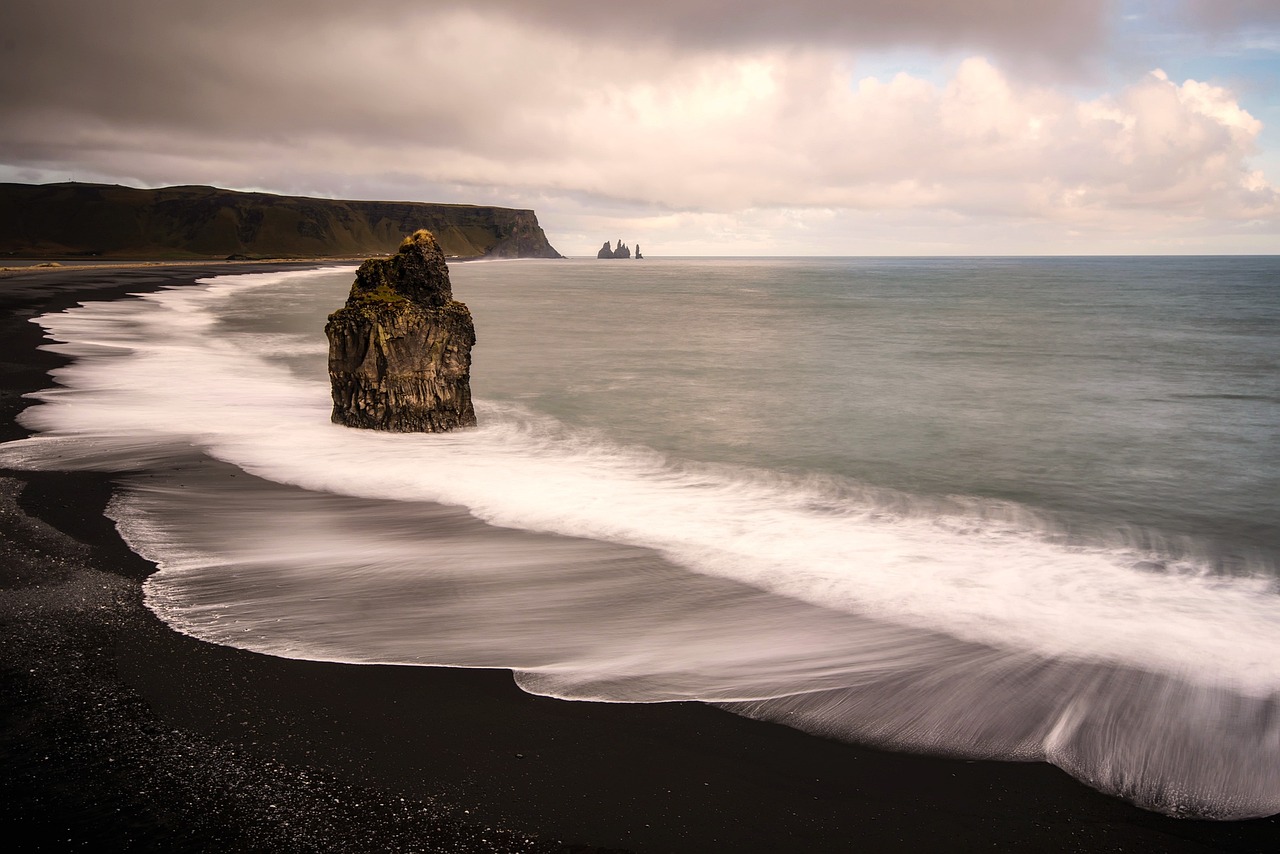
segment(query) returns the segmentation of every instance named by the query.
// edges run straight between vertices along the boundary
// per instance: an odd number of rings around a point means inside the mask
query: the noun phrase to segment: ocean
[[[289,658],[510,669],[523,690],[564,699],[628,703],[697,700],[827,737],[914,752],[1053,763],[1091,787],[1170,815],[1233,819],[1280,813],[1280,257],[1156,258],[886,258],[589,260],[473,262],[450,267],[455,295],[471,307],[478,335],[471,378],[480,427],[446,435],[372,433],[331,424],[323,324],[349,290],[354,266],[230,276],[35,318],[72,360],[20,419],[38,435],[0,447],[0,464],[17,467],[116,471],[120,486],[108,510],[130,547],[160,567],[145,585],[146,604],[176,630],[210,641]]]

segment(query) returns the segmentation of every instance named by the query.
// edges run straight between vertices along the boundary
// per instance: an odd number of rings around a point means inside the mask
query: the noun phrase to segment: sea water
[[[232,276],[37,318],[72,361],[21,418],[38,435],[0,448],[0,462],[11,466],[103,469],[122,473],[110,512],[130,546],[160,567],[146,585],[147,604],[176,629],[210,641],[295,658],[511,669],[525,690],[568,699],[638,702],[696,699],[833,738],[950,755],[1050,761],[1092,786],[1168,814],[1239,818],[1280,812],[1280,258],[963,259],[691,259],[519,261],[452,265],[453,288],[476,318],[473,382],[480,428],[439,436],[358,431],[331,424],[323,320],[346,299],[353,267]]]

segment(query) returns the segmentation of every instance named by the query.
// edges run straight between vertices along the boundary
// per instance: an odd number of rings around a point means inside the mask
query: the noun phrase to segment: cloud
[[[629,45],[658,42],[696,50],[731,49],[794,45],[858,48],[905,45],[978,50],[1003,56],[1037,56],[1067,62],[1104,40],[1110,0],[899,0],[657,0],[606,5],[590,0],[487,0],[482,5],[461,0],[365,0],[357,5],[344,0],[225,0],[215,5],[184,0],[117,0],[111,3],[86,3],[81,0],[14,0],[4,14],[9,30],[21,39],[36,35],[58,35],[66,44],[109,40],[124,50],[165,51],[174,38],[201,37],[217,42],[257,31],[288,40],[289,34],[330,28],[341,31],[374,23],[388,30],[409,31],[461,12],[482,12],[487,19],[515,21],[521,26],[597,42]]]
[[[659,40],[692,48],[752,48],[796,44],[832,47],[878,47],[904,45],[978,49],[1002,55],[1070,60],[1095,47],[1104,35],[1107,0],[970,0],[960,3],[943,0],[793,0],[787,3],[765,0],[659,0],[605,7],[591,0],[544,0],[538,3],[502,0],[495,4],[529,23],[564,32],[577,32],[612,41]]]
[[[1079,233],[1154,233],[1192,222],[1276,226],[1277,192],[1251,165],[1261,127],[1226,88],[1151,72],[1107,94],[1083,98],[1018,72],[1016,54],[1036,48],[1068,56],[1091,42],[1099,3],[884,3],[787,5],[788,21],[766,26],[777,4],[655,3],[608,11],[574,0],[524,5],[495,0],[479,12],[454,4],[330,3],[197,6],[170,2],[90,4],[77,17],[47,0],[18,6],[0,54],[1,162],[12,176],[65,172],[149,185],[196,182],[309,194],[529,205],[575,230],[600,221],[594,211],[657,230],[682,217],[711,236],[756,233],[729,220],[818,234],[853,215],[941,229],[1024,223]],[[966,58],[939,76],[861,75],[845,40],[858,43],[983,41],[1009,50]],[[1046,33],[1017,8],[1063,16],[1062,33]]]
[[[1215,31],[1280,24],[1280,5],[1271,0],[1182,0],[1165,9],[1166,14],[1180,15],[1211,31]]]

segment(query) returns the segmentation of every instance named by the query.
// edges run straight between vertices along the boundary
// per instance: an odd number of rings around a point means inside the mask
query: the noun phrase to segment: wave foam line
[[[815,604],[947,632],[960,638],[1062,656],[1099,658],[1269,693],[1280,687],[1280,600],[1269,577],[1225,578],[1185,561],[1178,572],[1156,575],[1132,567],[1162,557],[1126,549],[1077,547],[1051,542],[1035,531],[979,518],[904,515],[847,499],[848,490],[773,473],[675,463],[645,449],[614,446],[600,437],[509,407],[481,406],[482,429],[445,435],[392,435],[346,429],[330,423],[327,385],[300,380],[234,339],[213,334],[217,311],[245,287],[263,287],[311,271],[218,279],[205,286],[149,294],[140,302],[94,304],[41,319],[64,351],[79,358],[55,375],[64,388],[37,394],[44,404],[27,410],[22,421],[44,434],[4,448],[0,456],[10,464],[115,465],[149,442],[186,442],[260,477],[317,491],[460,505],[494,525],[592,538],[653,549],[694,571],[730,578]]]

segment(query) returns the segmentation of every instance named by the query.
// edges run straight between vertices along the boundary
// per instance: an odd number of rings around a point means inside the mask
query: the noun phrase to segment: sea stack
[[[611,248],[609,242],[605,241],[602,247],[597,254],[597,259],[619,259],[623,258],[628,259],[632,257],[630,248],[628,247],[619,239],[616,248]]]
[[[431,231],[419,230],[404,240],[395,256],[365,261],[359,268],[345,306],[329,316],[325,329],[329,342],[329,369],[333,401],[332,421],[346,426],[397,432],[442,432],[476,425],[469,384],[470,352],[476,338],[470,313],[464,303],[454,301],[445,257]]]

